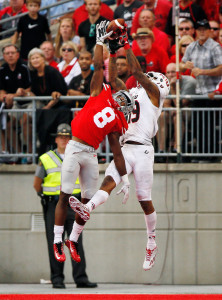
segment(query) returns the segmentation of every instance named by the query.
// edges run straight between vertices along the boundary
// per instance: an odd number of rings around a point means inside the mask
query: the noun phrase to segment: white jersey
[[[130,93],[133,97],[135,101],[134,109],[131,114],[131,118],[128,129],[123,138],[123,143],[127,141],[135,141],[147,145],[151,144],[151,140],[156,134],[158,130],[158,122],[157,122],[162,110],[164,99],[163,97],[160,97],[160,103],[159,108],[153,105],[150,99],[145,90],[142,86],[138,86],[138,87],[130,89]]]

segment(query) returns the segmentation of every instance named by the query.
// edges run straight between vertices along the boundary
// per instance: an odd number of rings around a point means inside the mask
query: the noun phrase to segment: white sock
[[[71,241],[78,242],[78,239],[80,235],[84,228],[84,225],[80,225],[76,223],[76,220],[73,225],[73,227],[69,238]]]
[[[151,248],[151,249],[156,247],[155,236],[156,238],[156,231],[157,215],[155,210],[154,212],[148,215],[144,215],[145,219],[145,221],[147,229],[147,234],[148,238],[147,247]]]
[[[86,205],[89,209],[90,213],[93,210],[98,206],[102,204],[107,201],[107,200],[109,196],[109,195],[106,191],[100,190],[98,190],[92,198]]]
[[[62,242],[62,237],[64,230],[64,226],[62,226],[54,225],[54,243],[58,243]]]

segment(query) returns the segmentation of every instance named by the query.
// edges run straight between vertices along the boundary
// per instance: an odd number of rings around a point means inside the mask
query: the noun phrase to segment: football
[[[125,20],[121,18],[117,18],[119,19],[112,20],[109,24],[106,30],[107,34],[108,33],[111,31],[113,31],[112,35],[108,38],[111,39],[116,39],[121,35],[122,31],[124,28]]]

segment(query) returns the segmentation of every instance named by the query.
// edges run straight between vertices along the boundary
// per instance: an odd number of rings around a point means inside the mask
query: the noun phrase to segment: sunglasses
[[[189,44],[182,44],[181,47],[185,47],[189,46]]]
[[[210,27],[212,28],[210,29],[216,31],[220,29],[215,27],[214,27]]]
[[[62,51],[64,52],[68,51],[66,52],[70,52],[75,51],[71,48],[63,48]]]
[[[187,31],[191,29],[190,27],[185,27],[183,28],[179,28],[180,31],[186,30]]]

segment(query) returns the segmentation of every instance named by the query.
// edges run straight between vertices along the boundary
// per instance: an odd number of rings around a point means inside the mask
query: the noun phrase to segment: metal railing
[[[202,108],[189,107],[180,109],[180,129],[182,133],[180,142],[181,148],[181,153],[177,153],[175,150],[177,144],[175,128],[176,114],[176,108],[164,108],[162,114],[159,119],[159,130],[157,136],[153,139],[153,143],[156,157],[170,157],[175,159],[175,162],[181,162],[181,158],[199,157],[218,158],[222,158],[222,108]],[[7,122],[5,130],[1,130],[0,141],[0,151],[7,150],[8,154],[0,152],[0,158],[6,157],[11,158],[15,157],[20,158],[30,158],[35,163],[38,155],[38,146],[39,140],[37,135],[36,114],[36,101],[51,100],[51,97],[30,97],[20,98],[18,97],[13,100],[25,101],[32,100],[32,109],[3,109],[0,116],[0,124],[3,125],[1,120],[2,114],[7,114]],[[100,146],[97,152],[100,158],[108,162],[112,159],[112,156],[107,137]],[[89,96],[62,96],[59,100],[71,100],[86,101]],[[208,99],[207,96],[186,95],[181,95],[180,99]],[[81,108],[72,108],[71,111],[73,116]],[[216,96],[215,99],[222,99],[222,96]],[[21,121],[26,114],[25,122]],[[169,96],[172,100],[176,96]]]

